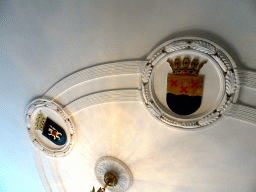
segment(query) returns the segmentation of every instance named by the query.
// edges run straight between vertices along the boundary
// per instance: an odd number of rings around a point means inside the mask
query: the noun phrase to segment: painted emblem
[[[199,71],[207,61],[204,61],[200,63],[197,59],[193,59],[191,63],[190,58],[186,57],[182,61],[178,58],[175,59],[174,62],[169,59],[167,61],[170,65],[173,71],[173,74],[167,74],[167,88],[166,101],[169,108],[174,112],[180,115],[189,115],[197,111],[201,104],[203,89],[204,76],[199,76]]]
[[[37,115],[36,122],[36,129],[42,131],[42,135],[44,136],[55,144],[58,145],[63,145],[66,143],[67,139],[66,133],[65,132],[63,128],[62,128],[57,124],[49,118],[45,118],[41,112]]]

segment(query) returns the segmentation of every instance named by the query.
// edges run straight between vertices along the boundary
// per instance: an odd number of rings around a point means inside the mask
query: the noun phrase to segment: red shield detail
[[[198,110],[201,104],[202,93],[203,89],[203,85],[204,77],[202,76],[188,76],[178,75],[168,74],[167,81],[167,90],[166,99],[168,107],[174,112],[181,115],[188,115],[193,113]]]

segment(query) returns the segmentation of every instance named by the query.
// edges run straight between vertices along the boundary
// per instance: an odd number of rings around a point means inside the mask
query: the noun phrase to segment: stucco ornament
[[[150,112],[157,118],[163,122],[169,125],[181,128],[199,128],[210,124],[218,120],[228,111],[232,104],[236,102],[239,92],[239,80],[235,62],[227,52],[218,45],[206,39],[194,37],[184,37],[171,40],[161,45],[150,54],[148,58],[148,62],[145,67],[142,76],[142,92],[145,103]],[[167,76],[176,72],[170,66],[171,62],[175,62],[178,58],[182,61],[181,68],[185,66],[186,68],[190,69],[192,65],[187,66],[184,64],[184,60],[188,59],[206,63],[200,71],[200,75],[204,77],[204,82],[202,85],[202,100],[199,109],[193,113],[188,115],[181,115],[173,112],[168,106],[166,100],[166,91],[172,83],[167,83]],[[182,76],[190,76],[186,74],[182,74],[178,79],[182,79]],[[178,89],[176,86],[176,90],[171,92],[176,93]],[[190,95],[194,96],[192,91]]]
[[[29,104],[26,111],[26,124],[27,130],[29,134],[30,139],[35,147],[50,156],[59,157],[65,156],[72,150],[74,142],[74,129],[72,121],[68,116],[61,106],[54,102],[49,100],[43,99],[36,99]]]
[[[112,172],[116,175],[118,179],[118,183],[115,186],[106,188],[110,191],[117,192],[124,192],[130,189],[133,183],[133,177],[131,172],[129,168],[121,161],[120,160],[113,157],[106,156],[101,158],[96,162],[94,171],[97,179],[101,184],[103,186],[105,185],[104,180],[104,175],[108,172]]]

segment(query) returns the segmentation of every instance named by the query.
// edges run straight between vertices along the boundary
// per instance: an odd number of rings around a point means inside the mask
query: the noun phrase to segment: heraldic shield
[[[45,124],[42,134],[43,135],[55,144],[58,145],[62,145],[66,143],[67,137],[65,132],[61,127],[51,120],[52,119],[47,118]]]
[[[180,59],[176,58],[173,64],[171,60],[167,60],[170,64],[173,70],[173,74],[168,74],[167,79],[167,86],[166,101],[169,108],[174,112],[180,115],[189,115],[195,112],[199,109],[202,100],[203,88],[204,76],[198,76],[199,71],[206,62],[207,61],[203,61],[200,65],[197,59],[194,59],[191,63],[189,58],[184,58],[182,64]]]
[[[57,124],[49,118],[45,118],[41,112],[37,115],[36,122],[36,129],[42,131],[42,135],[44,136],[55,144],[58,145],[63,145],[65,144],[67,140],[67,136],[63,128],[62,128]]]

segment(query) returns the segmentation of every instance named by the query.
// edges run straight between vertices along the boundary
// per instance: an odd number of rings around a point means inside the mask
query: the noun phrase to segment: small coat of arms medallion
[[[169,59],[167,61],[170,65],[173,71],[173,74],[167,74],[167,86],[166,101],[169,108],[174,112],[180,115],[189,115],[195,112],[199,109],[202,100],[203,88],[204,76],[198,75],[200,70],[207,61],[204,61],[200,63],[198,59],[193,59],[191,63],[190,58],[186,57],[182,60],[179,58],[177,58],[173,61]]]
[[[42,131],[42,135],[54,143],[54,144],[59,145],[63,145],[66,143],[67,139],[66,133],[65,133],[64,129],[57,124],[49,118],[45,118],[41,112],[37,115],[36,122],[36,126],[35,128]]]

